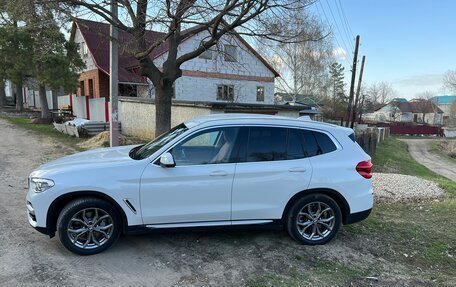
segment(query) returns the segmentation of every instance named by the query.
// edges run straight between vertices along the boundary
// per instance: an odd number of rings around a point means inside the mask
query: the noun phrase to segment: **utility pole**
[[[110,27],[110,114],[109,118],[110,124],[110,146],[112,147],[120,145],[119,144],[118,103],[118,32],[117,28],[111,24]],[[117,18],[118,14],[118,5],[117,0],[111,0],[110,7],[111,13],[113,18]]]
[[[354,103],[350,113],[350,117],[351,121],[350,128],[352,128],[353,129],[356,118],[357,109],[359,98],[360,90],[362,81],[364,65],[365,63],[365,56],[363,56],[361,66],[358,83],[356,95]]]
[[[353,102],[354,94],[354,87],[356,75],[356,69],[358,53],[359,43],[360,37],[358,34],[356,37],[356,41],[354,54],[352,70],[351,84],[350,87],[349,102],[346,113],[347,115],[347,119],[345,125],[347,127],[349,126],[350,120],[350,114]]]

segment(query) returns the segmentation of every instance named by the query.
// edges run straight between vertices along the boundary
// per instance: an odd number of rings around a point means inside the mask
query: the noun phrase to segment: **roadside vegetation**
[[[431,171],[427,168],[415,161],[409,153],[407,149],[407,144],[394,137],[392,137],[383,144],[378,147],[376,154],[373,159],[374,167],[374,172],[391,173],[396,173],[416,176],[437,182],[448,194],[448,196],[452,197],[456,196],[456,183]]]
[[[38,134],[52,138],[61,142],[61,143],[74,149],[77,151],[82,151],[85,150],[76,144],[80,143],[82,141],[80,138],[72,137],[65,134],[59,132],[55,130],[52,124],[38,124],[32,123],[30,119],[22,117],[14,117],[10,116],[0,115],[0,118],[5,120],[20,127],[37,133]]]
[[[430,151],[452,162],[456,163],[456,140],[443,140],[431,144],[430,148],[429,152]]]

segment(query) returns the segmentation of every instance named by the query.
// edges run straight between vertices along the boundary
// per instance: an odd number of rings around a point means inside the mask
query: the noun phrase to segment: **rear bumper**
[[[373,209],[369,209],[367,210],[355,213],[349,214],[348,213],[343,223],[346,224],[350,224],[358,222],[363,220],[367,218],[370,214],[372,210]]]

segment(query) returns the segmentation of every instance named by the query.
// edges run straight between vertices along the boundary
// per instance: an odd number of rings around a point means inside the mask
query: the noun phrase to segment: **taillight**
[[[362,176],[365,178],[369,179],[372,178],[372,169],[373,165],[370,160],[368,161],[363,161],[358,163],[356,167],[357,172]]]

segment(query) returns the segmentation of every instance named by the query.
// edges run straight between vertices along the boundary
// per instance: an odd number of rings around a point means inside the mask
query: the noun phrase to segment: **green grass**
[[[0,118],[6,120],[11,123],[17,126],[34,132],[41,135],[50,137],[59,141],[63,144],[68,146],[78,151],[82,151],[83,149],[76,144],[82,141],[82,140],[78,138],[72,137],[65,134],[59,132],[55,130],[52,124],[33,124],[30,119],[18,117],[0,116]]]
[[[377,153],[373,159],[377,172],[392,172],[417,176],[437,182],[447,193],[446,197],[438,201],[432,201],[417,203],[377,203],[374,207],[372,214],[365,220],[356,224],[343,226],[336,240],[340,240],[347,246],[384,261],[375,261],[362,267],[357,267],[345,262],[311,259],[302,255],[294,255],[291,259],[295,265],[301,266],[298,273],[289,268],[279,275],[275,274],[258,278],[250,282],[247,286],[255,287],[272,286],[349,286],[351,282],[366,283],[365,276],[377,277],[385,267],[381,262],[387,262],[392,266],[397,266],[403,269],[399,272],[407,272],[413,279],[434,281],[437,286],[453,286],[456,273],[456,183],[438,175],[416,162],[407,151],[407,145],[396,138],[391,138],[378,147]]]
[[[407,144],[393,137],[383,143],[378,147],[375,155],[372,160],[374,164],[374,172],[398,173],[400,174],[413,175],[437,182],[449,195],[456,196],[456,183],[435,173],[424,166],[415,161],[407,150]]]
[[[441,142],[440,141],[438,142],[431,143],[429,151],[442,157],[449,161],[455,163],[456,165],[456,158],[454,158],[450,156],[442,150]]]

